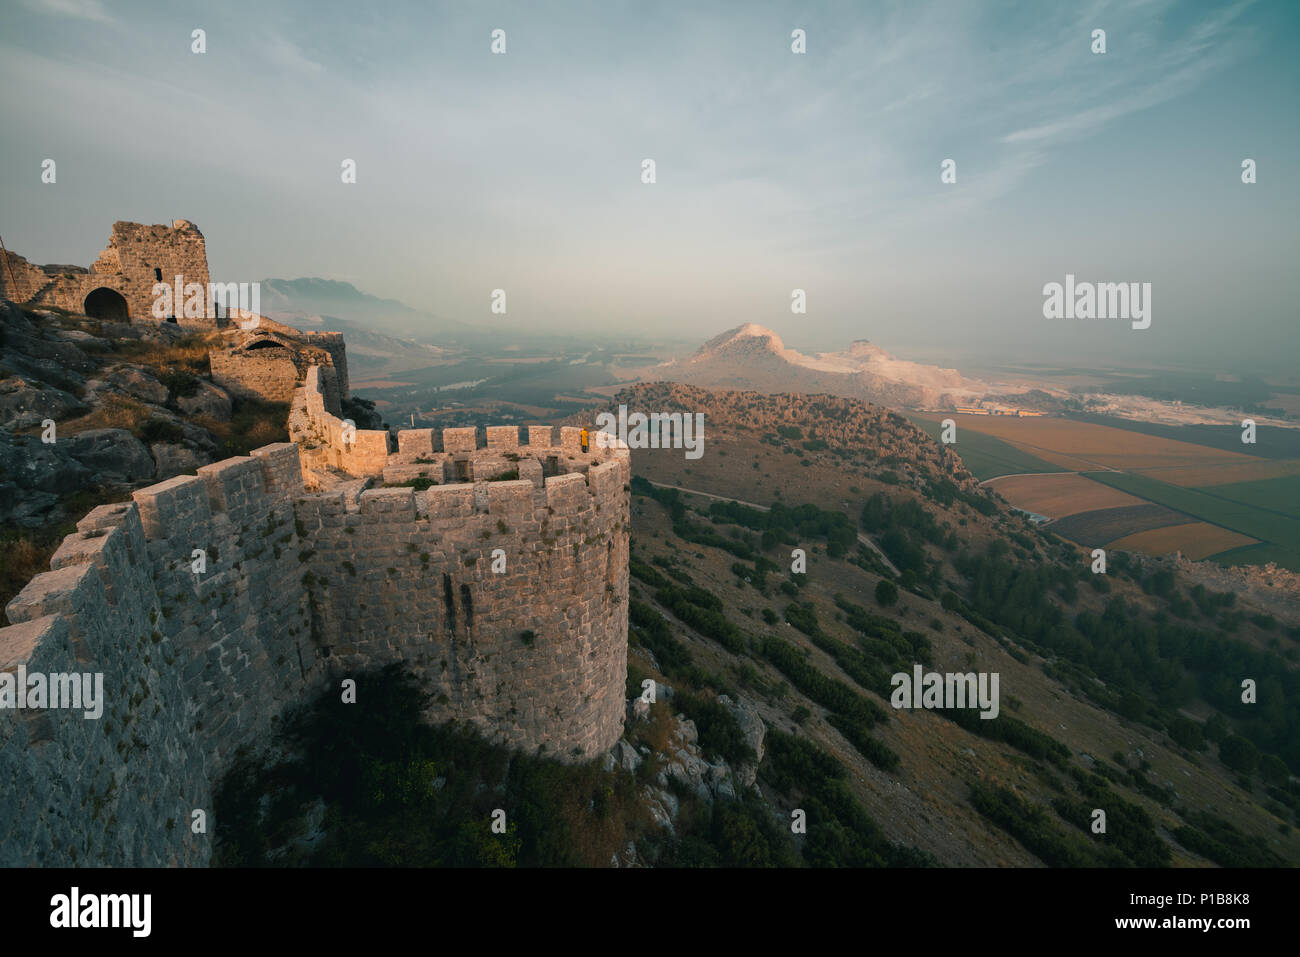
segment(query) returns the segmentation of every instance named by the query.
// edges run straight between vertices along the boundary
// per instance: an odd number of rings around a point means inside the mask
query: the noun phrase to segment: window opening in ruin
[[[469,481],[469,461],[463,459],[455,461],[456,474],[458,481]]]
[[[545,463],[544,472],[544,476],[553,476],[559,474],[559,465],[558,456],[548,456]]]
[[[154,268],[155,278],[156,282],[162,282],[162,275],[161,270],[158,266]]]

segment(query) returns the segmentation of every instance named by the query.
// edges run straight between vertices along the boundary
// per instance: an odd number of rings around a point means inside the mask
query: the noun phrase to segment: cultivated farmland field
[[[1145,476],[1112,472],[1091,473],[1091,477],[1152,502],[1178,510],[1205,521],[1276,546],[1278,564],[1300,571],[1300,504],[1292,500],[1289,506],[1274,508],[1238,500],[1224,496],[1224,486],[1196,489],[1172,485]],[[1285,495],[1286,485],[1268,487],[1273,496]]]
[[[1072,413],[1070,419],[1196,445],[1268,459],[1300,459],[1300,429],[1259,426],[1256,431],[1256,444],[1245,447],[1241,441],[1242,429],[1236,425],[1188,425],[1178,426],[1138,421],[1112,416]]]
[[[1137,474],[1142,474],[1170,484],[1194,487],[1254,482],[1300,475],[1300,460],[1294,459],[1273,460],[1265,459],[1248,459],[1244,461],[1219,461],[1190,466],[1147,468],[1136,470]]]
[[[1277,512],[1295,518],[1300,518],[1300,474],[1272,479],[1219,485],[1201,489],[1207,494],[1243,503],[1256,508]]]
[[[951,447],[958,455],[967,468],[981,481],[999,476],[1023,473],[1060,472],[1062,467],[1042,459],[995,437],[972,429],[966,430],[959,424],[956,443]],[[911,416],[912,422],[937,441],[941,440],[941,420],[918,416]],[[956,419],[981,418],[976,416],[951,416]]]
[[[1087,511],[1145,504],[1142,500],[1112,487],[1096,482],[1085,476],[1073,473],[1056,473],[1035,475],[1015,475],[991,480],[987,484],[1015,507],[1056,519]]]
[[[1178,551],[1191,560],[1198,561],[1224,551],[1257,544],[1248,536],[1204,522],[1190,522],[1136,533],[1105,543],[1107,548],[1131,551],[1158,556]]]
[[[952,415],[957,425],[959,447],[965,433],[976,432],[995,437],[1045,461],[1073,470],[1084,471],[1103,469],[1133,470],[1229,464],[1252,465],[1259,460],[1251,456],[1094,423],[1054,417],[1023,418],[1003,416]]]
[[[1180,551],[1188,557],[1234,564],[1272,562],[1300,571],[1300,459],[1258,456],[1232,450],[1219,429],[1137,428],[1139,422],[1115,426],[1095,417],[1087,421],[1078,418],[951,415],[957,425],[956,451],[973,473],[1015,507],[1052,519],[1051,532],[1089,547],[1106,546],[1157,555]],[[937,439],[941,430],[939,416],[912,416],[915,423]],[[1288,430],[1274,430],[1284,448],[1294,454]],[[1216,443],[1219,448],[1176,439],[1172,434]]]
[[[1052,532],[1088,547],[1095,547],[1105,545],[1119,538],[1150,530],[1185,524],[1191,521],[1190,517],[1174,510],[1155,504],[1146,503],[1138,505],[1103,509],[1077,513],[1052,523],[1048,528]]]

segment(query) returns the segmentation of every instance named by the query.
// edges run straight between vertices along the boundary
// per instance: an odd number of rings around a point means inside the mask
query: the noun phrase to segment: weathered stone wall
[[[299,337],[308,345],[323,349],[329,356],[329,365],[334,370],[340,400],[350,399],[350,388],[345,343],[343,334],[338,332],[302,332]]]
[[[340,333],[304,333],[282,324],[256,317],[245,319],[249,314],[237,311],[233,314],[241,326],[224,332],[222,346],[208,351],[213,380],[237,396],[289,403],[312,369],[319,369],[316,389],[324,396],[324,410],[334,414],[341,412],[341,400],[348,397],[346,349]]]
[[[35,577],[7,607],[11,627],[0,629],[0,671],[103,672],[106,700],[100,720],[69,710],[0,710],[0,865],[39,864],[173,865],[206,863],[211,857],[212,785],[239,745],[263,738],[284,708],[320,687],[324,679],[323,654],[311,641],[310,610],[297,559],[303,545],[297,538],[291,498],[303,488],[296,450],[287,443],[258,449],[252,457],[232,459],[133,493],[135,502],[99,507],[87,515],[56,552],[49,572]],[[192,810],[208,813],[208,835],[191,834]],[[206,551],[206,569],[199,575],[191,569],[194,549]]]
[[[332,370],[327,367],[314,367],[308,370],[303,386],[294,393],[288,425],[290,437],[299,447],[304,469],[336,469],[355,476],[373,476],[381,474],[388,461],[389,451],[389,433],[381,430],[360,430],[347,428],[344,421],[331,411],[329,401],[339,391],[330,385]]]
[[[262,349],[247,353],[213,350],[209,355],[212,380],[234,395],[276,402],[289,403],[300,384],[299,371],[287,349],[282,347]]]
[[[49,274],[40,266],[29,262],[26,258],[11,251],[0,253],[0,296],[15,302],[25,302],[34,299],[55,283],[57,276]]]
[[[119,865],[203,864],[211,859],[212,788],[240,746],[260,744],[286,709],[359,669],[402,661],[422,678],[433,695],[429,717],[466,721],[497,741],[567,760],[592,757],[613,745],[622,731],[627,641],[629,460],[626,448],[579,449],[576,429],[529,428],[527,445],[514,427],[487,429],[487,447],[479,449],[475,429],[443,431],[439,451],[429,430],[401,434],[391,467],[426,467],[425,457],[456,474],[461,462],[475,478],[519,467],[520,480],[463,482],[427,488],[365,488],[374,477],[319,494],[305,493],[299,449],[284,442],[133,493],[134,503],[96,508],[60,546],[49,572],[35,577],[7,607],[11,626],[0,630],[0,671],[103,672],[107,704],[98,722],[71,711],[0,709],[0,865],[101,863]],[[208,836],[190,833],[190,814],[196,807],[209,813]],[[205,550],[207,566],[199,575],[192,568],[195,548]],[[373,475],[389,467],[386,452]]]
[[[489,737],[518,749],[542,750],[562,758],[589,758],[609,749],[622,733],[627,642],[629,462],[625,451],[605,457],[576,455],[567,474],[525,479],[440,485],[419,491],[409,488],[348,489],[298,500],[298,518],[312,544],[311,574],[323,641],[333,658],[353,669],[398,658],[423,677],[435,698],[430,717],[468,721]]]
[[[182,284],[197,283],[203,286],[205,313],[202,318],[185,318],[182,302],[173,306],[178,324],[204,328],[216,328],[216,320],[208,315],[207,294],[209,275],[204,237],[195,225],[185,220],[176,220],[172,226],[141,224],[121,221],[114,223],[109,243],[88,270],[46,272],[18,257],[12,257],[15,289],[10,290],[9,270],[0,269],[0,289],[5,297],[15,301],[54,306],[78,313],[85,312],[86,297],[95,289],[107,288],[124,296],[130,320],[153,320],[154,286],[160,281],[172,286],[177,275],[182,276]],[[25,265],[19,275],[19,259]]]

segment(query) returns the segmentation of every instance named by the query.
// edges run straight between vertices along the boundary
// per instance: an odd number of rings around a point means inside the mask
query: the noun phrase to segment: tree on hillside
[[[1224,764],[1232,770],[1245,774],[1249,774],[1255,770],[1258,764],[1259,756],[1257,748],[1248,740],[1235,734],[1224,739],[1219,746],[1219,755]]]

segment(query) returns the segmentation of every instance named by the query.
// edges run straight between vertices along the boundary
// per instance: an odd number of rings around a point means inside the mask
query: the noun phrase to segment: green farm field
[[[1300,571],[1300,477],[1291,476],[1275,479],[1198,488],[1175,486],[1146,476],[1116,472],[1089,472],[1088,477],[1157,504],[1183,512],[1207,522],[1259,539],[1261,544],[1230,550],[1211,557],[1226,564],[1257,563],[1270,560],[1291,569]]]
[[[957,442],[951,447],[968,469],[981,481],[1000,476],[1025,473],[1060,473],[1068,470],[1025,452],[998,438],[969,429],[961,429]],[[909,415],[910,421],[937,441],[941,441],[942,428],[940,421]]]

